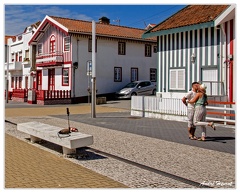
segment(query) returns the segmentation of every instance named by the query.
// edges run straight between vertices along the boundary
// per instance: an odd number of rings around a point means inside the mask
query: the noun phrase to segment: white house
[[[37,102],[47,104],[59,103],[60,96],[59,92],[65,90],[68,94],[68,102],[76,103],[77,102],[86,102],[89,94],[89,88],[91,88],[90,75],[88,71],[92,55],[92,22],[51,16],[46,16],[41,23],[32,37],[29,42],[32,59],[31,61],[33,78],[33,87],[37,92]],[[156,82],[157,74],[157,51],[156,47],[157,43],[156,38],[149,38],[143,39],[141,36],[146,30],[115,25],[111,25],[108,18],[102,17],[96,25],[96,83],[97,95],[102,95],[109,96],[129,82],[142,79],[149,80]],[[61,103],[65,102],[62,99]]]
[[[25,28],[24,32],[20,34],[15,36],[11,36],[11,37],[7,39],[7,47],[5,50],[5,73],[6,75],[8,70],[8,74],[9,86],[8,91],[12,93],[14,89],[26,89],[30,88],[29,82],[30,70],[30,53],[29,49],[30,47],[28,43],[37,27],[40,23],[41,22],[37,22]]]

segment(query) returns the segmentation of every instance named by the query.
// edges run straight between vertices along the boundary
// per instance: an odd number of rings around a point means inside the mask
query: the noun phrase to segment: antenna
[[[144,20],[145,29],[147,26],[145,21]]]
[[[119,27],[120,25],[120,19],[118,18],[115,20],[112,21],[118,23]]]

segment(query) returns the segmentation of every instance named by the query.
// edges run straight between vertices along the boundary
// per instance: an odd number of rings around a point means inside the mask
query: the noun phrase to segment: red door
[[[42,71],[40,70],[41,71],[37,71],[37,81],[36,79],[37,83],[37,90],[42,90]]]
[[[48,69],[48,90],[55,90],[55,69]]]

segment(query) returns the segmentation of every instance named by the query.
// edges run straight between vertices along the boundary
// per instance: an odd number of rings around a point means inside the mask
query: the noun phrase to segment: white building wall
[[[126,55],[118,55],[118,41],[114,39],[101,39],[97,39],[96,67],[96,82],[97,94],[101,94],[112,93],[118,90],[131,81],[131,68],[138,68],[138,79],[141,80],[145,79],[148,80],[150,79],[150,68],[157,68],[157,53],[152,53],[152,57],[145,57],[145,43],[136,43],[132,41],[126,41]],[[87,96],[88,94],[87,90],[88,86],[91,88],[91,84],[90,77],[87,76],[87,61],[91,60],[92,54],[91,52],[88,52],[88,37],[75,37],[72,41],[73,58],[73,62],[78,61],[79,66],[75,71],[75,97],[83,96]],[[122,82],[114,82],[114,67],[122,67]],[[78,49],[77,46],[77,38],[78,40]],[[153,45],[152,48],[153,51]]]
[[[16,37],[16,41],[14,43],[12,39],[10,39],[8,40],[9,50],[9,64],[10,68],[14,63],[16,58],[16,54],[17,52],[19,58],[19,53],[22,53],[22,61],[18,61],[21,63],[21,67],[17,69],[9,69],[9,91],[11,91],[14,89],[12,88],[11,87],[11,77],[18,77],[18,81],[19,81],[19,77],[22,77],[22,83],[21,88],[24,89],[26,84],[25,83],[25,77],[27,76],[29,77],[30,75],[30,62],[26,63],[24,63],[25,53],[26,50],[29,50],[29,46],[28,43],[32,36],[32,30],[36,30],[37,29],[33,28],[29,31],[25,31],[27,32],[22,34]],[[12,53],[14,53],[14,62],[12,62]],[[17,37],[22,36],[22,38],[20,41]],[[7,62],[5,65],[5,71],[7,68]],[[30,85],[30,82],[28,82],[28,89]],[[17,88],[19,88],[19,84],[17,84]],[[31,57],[29,52],[29,58]],[[28,77],[28,81],[30,81],[30,77],[29,79]],[[15,85],[15,79],[14,81],[14,87]]]

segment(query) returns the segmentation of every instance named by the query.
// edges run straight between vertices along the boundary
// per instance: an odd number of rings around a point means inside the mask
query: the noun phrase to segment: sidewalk
[[[20,140],[8,134],[5,134],[5,188],[127,188],[127,186],[100,174],[90,170],[61,157],[52,154],[22,140]],[[21,120],[21,117],[27,117],[32,116],[39,117],[54,114],[65,114],[66,107],[60,106],[41,106],[29,107],[25,104],[17,103],[11,103],[11,108],[5,109],[5,120],[9,117],[14,117]],[[89,113],[91,107],[87,104],[80,107],[82,113]],[[71,114],[79,110],[79,106],[76,105],[71,108]],[[114,109],[103,108],[99,107],[101,111],[105,112],[114,111]],[[17,104],[17,108],[13,107]]]
[[[23,141],[11,136],[7,134],[5,136],[5,188],[125,188],[128,187],[107,177],[92,171],[88,169],[73,163],[65,159],[45,151]]]
[[[131,117],[128,109],[113,108],[112,105],[105,105],[97,106],[97,118],[90,118],[90,107],[85,105],[73,105],[69,107],[70,111],[70,122],[71,126],[77,127],[80,132],[90,134],[94,136],[94,144],[88,149],[82,150],[89,155],[88,159],[59,158],[64,162],[71,161],[71,164],[76,164],[80,169],[82,166],[114,180],[119,188],[126,186],[134,188],[194,188],[198,187],[196,184],[208,184],[208,186],[215,188],[235,188],[235,130],[231,128],[217,127],[217,131],[209,131],[209,141],[201,142],[189,140],[186,136],[186,123],[152,119]],[[16,123],[31,121],[38,121],[62,127],[67,124],[66,106],[54,107],[43,106],[44,108],[39,107],[22,109],[6,108],[6,120]],[[9,128],[5,131],[12,136],[19,135],[14,129]],[[53,145],[47,144],[37,145],[46,150]],[[56,146],[51,153],[60,155]],[[38,159],[37,164],[46,164],[43,159],[40,163]],[[23,139],[29,136],[20,135],[19,138]],[[23,113],[17,114],[18,110]],[[26,145],[31,146],[33,145],[27,144],[25,139]],[[189,182],[194,181],[195,185]],[[35,154],[35,149],[31,154]],[[100,153],[105,151],[105,155]]]

